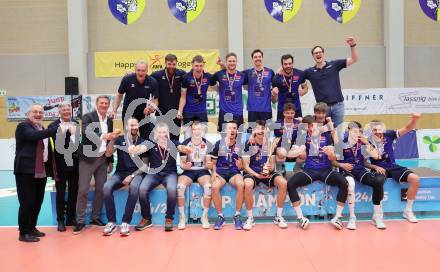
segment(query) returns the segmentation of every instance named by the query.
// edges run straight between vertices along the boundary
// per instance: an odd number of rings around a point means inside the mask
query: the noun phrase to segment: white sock
[[[412,211],[412,207],[413,207],[414,200],[407,200],[407,204],[405,210],[408,211]]]
[[[203,208],[202,218],[203,217],[207,217],[209,209],[207,208]]]
[[[234,216],[239,216],[240,215],[240,211],[236,211]]]
[[[349,210],[350,218],[354,218],[356,217],[355,212],[355,203],[354,201],[352,202],[350,201],[348,205],[349,206]],[[354,199],[354,195],[353,194],[353,199]]]
[[[342,212],[344,208],[344,206],[341,206],[337,205],[336,207],[336,211],[335,218],[337,218],[337,219],[342,217]]]
[[[381,216],[383,214],[381,205],[374,205],[374,211],[373,216]]]
[[[180,218],[185,218],[184,210],[184,206],[179,206],[178,208],[180,216]]]
[[[223,217],[224,219],[224,217],[223,213],[218,213],[218,216]]]
[[[348,196],[347,200],[349,209],[349,214],[350,218],[355,217],[356,217],[355,212],[355,189],[354,191],[355,186],[355,182],[353,178],[352,177],[348,177],[346,178],[349,184],[348,192]]]
[[[302,213],[301,207],[298,205],[299,206],[294,206],[295,211],[297,215],[297,218],[300,219],[304,217]]]
[[[253,210],[247,210],[248,219],[249,218],[253,218]]]
[[[278,206],[277,211],[277,217],[282,217],[283,208],[279,208]]]

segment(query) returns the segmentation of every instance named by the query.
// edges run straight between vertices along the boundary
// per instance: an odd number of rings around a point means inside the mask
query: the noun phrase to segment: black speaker
[[[79,95],[78,78],[76,77],[65,77],[65,95]]]

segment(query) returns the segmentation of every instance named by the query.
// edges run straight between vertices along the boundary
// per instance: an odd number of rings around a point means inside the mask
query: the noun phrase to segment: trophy
[[[268,155],[268,158],[266,162],[263,167],[262,173],[261,174],[265,176],[268,176],[270,173],[270,167],[269,169],[270,162],[270,158],[273,153],[278,145],[280,138],[275,138],[273,142],[271,143]]]

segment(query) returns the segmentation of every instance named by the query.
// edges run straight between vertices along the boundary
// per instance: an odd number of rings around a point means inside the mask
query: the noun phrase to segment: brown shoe
[[[165,232],[166,231],[168,232],[173,230],[173,226],[172,219],[168,218],[166,218],[165,228]]]
[[[152,222],[151,219],[148,219],[142,218],[141,222],[137,225],[135,227],[136,230],[141,231],[152,226]]]

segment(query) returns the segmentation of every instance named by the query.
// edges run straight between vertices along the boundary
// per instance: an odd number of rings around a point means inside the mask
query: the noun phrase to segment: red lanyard
[[[291,93],[292,85],[291,87],[292,81],[292,77],[291,75],[289,82],[283,74],[283,80],[287,86],[288,88],[288,92]]]
[[[201,75],[200,83],[198,82],[194,73],[193,72],[193,77],[195,81],[196,86],[198,94],[200,95],[201,93],[201,89],[203,82],[203,71]]]
[[[174,81],[175,75],[172,76],[171,81],[170,81],[167,70],[165,68],[165,73],[168,84],[170,89],[170,93],[174,93],[173,92]]]

